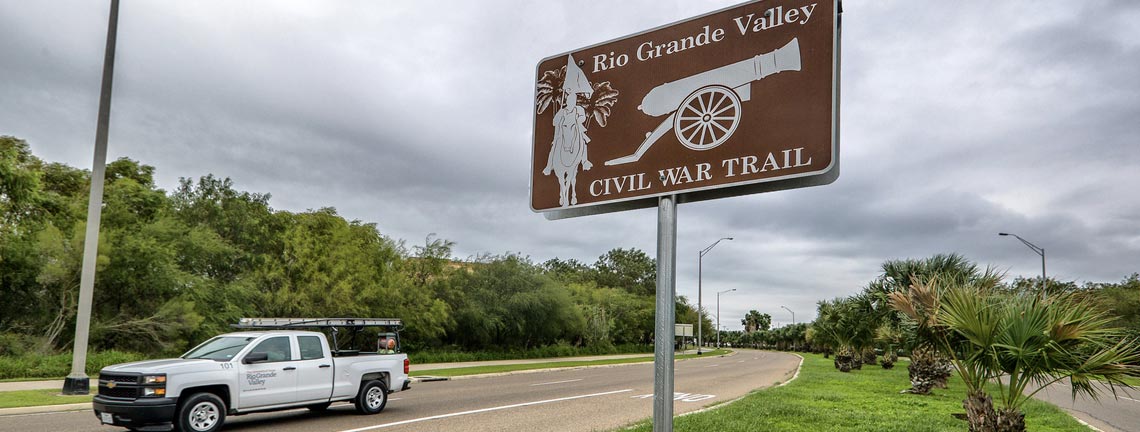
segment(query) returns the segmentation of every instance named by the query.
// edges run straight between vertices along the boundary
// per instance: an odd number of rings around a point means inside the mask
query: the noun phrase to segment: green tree
[[[16,224],[26,218],[33,216],[37,209],[41,187],[41,168],[42,162],[32,154],[30,148],[26,142],[17,138],[9,136],[0,136],[0,233],[13,230]]]
[[[641,250],[616,248],[610,251],[600,257],[594,265],[596,283],[601,286],[621,288],[638,295],[654,295],[656,291],[656,262]]]
[[[744,327],[746,333],[751,333],[757,331],[765,331],[769,329],[771,324],[771,316],[768,314],[762,314],[756,310],[750,310],[741,321],[741,323]]]

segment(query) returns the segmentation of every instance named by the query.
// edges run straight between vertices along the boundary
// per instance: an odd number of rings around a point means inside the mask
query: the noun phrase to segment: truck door
[[[273,336],[259,342],[243,359],[240,369],[239,394],[240,408],[244,409],[291,403],[295,401],[297,380],[298,361],[294,360],[292,336]],[[257,356],[265,353],[265,359],[250,363],[246,363],[251,356]]]
[[[332,394],[334,369],[331,354],[325,350],[326,345],[320,336],[297,335],[300,352],[300,359],[297,363],[297,401],[314,402],[327,401]]]

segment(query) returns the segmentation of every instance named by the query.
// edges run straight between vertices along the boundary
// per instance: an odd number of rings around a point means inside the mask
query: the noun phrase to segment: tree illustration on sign
[[[579,169],[590,170],[593,165],[588,158],[588,145],[590,138],[585,134],[592,121],[604,128],[620,93],[606,81],[592,85],[569,54],[567,65],[561,68],[544,72],[537,84],[536,113],[541,114],[553,106],[558,106],[554,113],[553,125],[555,129],[552,145],[543,175],[555,175],[560,187],[559,205],[565,207],[577,204],[576,191],[576,176]]]

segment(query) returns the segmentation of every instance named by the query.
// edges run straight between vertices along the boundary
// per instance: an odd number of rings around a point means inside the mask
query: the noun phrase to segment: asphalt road
[[[1106,432],[1140,432],[1140,423],[1135,419],[1140,419],[1140,391],[1118,388],[1116,397],[1109,391],[1102,393],[1098,400],[1092,400],[1083,396],[1079,396],[1074,400],[1072,396],[1072,389],[1066,380],[1051,385],[1046,389],[1036,393],[1035,398],[1047,401],[1067,411],[1075,413],[1082,413],[1082,418],[1091,425]]]
[[[228,418],[224,431],[260,431],[285,432],[318,431],[338,432],[391,431],[490,431],[513,430],[544,431],[583,431],[606,430],[626,425],[652,416],[653,368],[651,363],[531,373],[415,384],[410,391],[393,393],[384,412],[373,416],[356,415],[349,404],[334,405],[325,413],[315,414],[303,409]],[[794,374],[800,359],[791,354],[742,350],[735,355],[681,361],[676,364],[674,408],[676,414],[697,410],[714,404],[739,398],[753,390],[786,381]],[[120,431],[124,429],[100,425],[91,411],[0,417],[0,431]]]

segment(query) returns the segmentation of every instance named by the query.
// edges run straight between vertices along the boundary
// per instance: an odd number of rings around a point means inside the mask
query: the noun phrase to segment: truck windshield
[[[189,359],[207,359],[223,361],[227,361],[231,359],[243,348],[257,337],[234,337],[216,337],[200,345],[182,356],[182,358]]]

